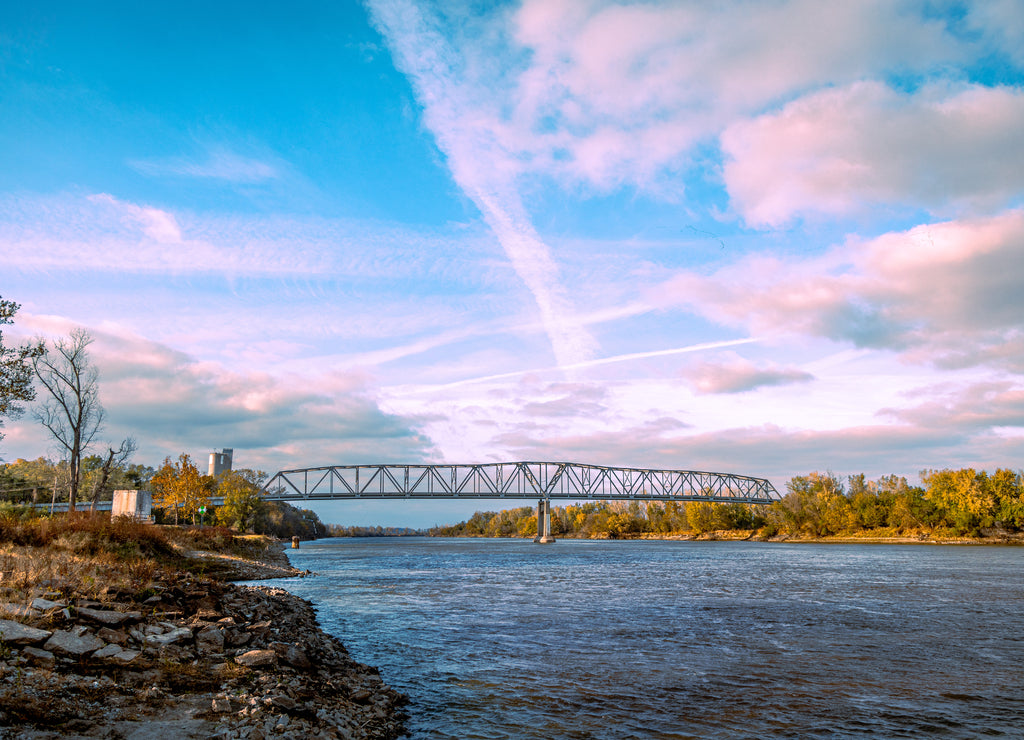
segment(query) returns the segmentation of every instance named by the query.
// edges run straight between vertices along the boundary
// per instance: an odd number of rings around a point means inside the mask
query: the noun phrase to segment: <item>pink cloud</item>
[[[434,458],[433,443],[417,430],[418,421],[383,411],[361,372],[333,372],[306,375],[232,371],[215,361],[200,361],[182,352],[115,327],[90,330],[96,340],[90,349],[91,359],[99,371],[101,400],[107,412],[104,439],[117,440],[133,435],[140,443],[138,461],[153,465],[182,451],[199,457],[216,447],[235,447],[238,465],[276,469],[297,464],[336,463],[354,460],[416,460]],[[40,426],[29,419],[22,419],[4,441],[4,456],[34,457],[48,452],[48,441]],[[65,334],[71,325],[66,320],[44,317],[31,319],[31,327]]]
[[[929,363],[953,362],[963,365],[991,362],[1019,367],[1020,360],[999,350],[1007,342],[1019,342],[1024,329],[1024,291],[1020,268],[1024,253],[1024,210],[1010,210],[995,216],[927,225],[834,249],[823,256],[806,259],[749,257],[709,275],[684,272],[651,292],[650,301],[664,305],[682,305],[714,321],[758,335],[801,335],[901,351],[907,360]]]
[[[695,144],[718,133],[736,118],[752,115],[826,84],[846,84],[893,69],[920,70],[962,59],[965,50],[937,21],[925,19],[886,2],[824,4],[805,0],[757,4],[734,2],[685,5],[673,2],[610,4],[582,0],[552,3],[547,0],[527,0],[513,17],[513,38],[531,52],[529,67],[521,72],[511,95],[518,103],[502,133],[508,151],[530,151],[534,160],[567,178],[605,190],[625,183],[678,191],[678,182],[660,182],[659,175],[680,165]],[[564,154],[557,160],[550,155],[557,150]]]
[[[720,359],[697,363],[685,369],[683,373],[697,392],[703,394],[744,393],[764,387],[786,385],[809,382],[815,378],[812,374],[794,367],[781,367],[771,363],[758,365],[731,352],[729,356]]]
[[[780,226],[797,217],[812,215],[858,215],[883,203],[924,208],[937,212],[963,204],[986,207],[1002,206],[1017,196],[1024,184],[1024,171],[1017,163],[1024,160],[1024,139],[1020,135],[1020,124],[1024,117],[1024,91],[1008,88],[931,86],[915,93],[901,93],[877,82],[859,82],[847,87],[815,93],[788,104],[781,111],[732,124],[722,135],[722,146],[727,159],[723,175],[734,206],[750,225]]]

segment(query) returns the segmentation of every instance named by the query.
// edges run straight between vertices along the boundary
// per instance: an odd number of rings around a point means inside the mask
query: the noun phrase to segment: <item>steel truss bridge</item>
[[[564,462],[505,462],[488,464],[444,465],[422,464],[339,465],[278,471],[261,489],[266,500],[393,499],[532,499],[694,501],[726,503],[770,504],[781,496],[767,479],[731,474],[694,471],[610,467]]]

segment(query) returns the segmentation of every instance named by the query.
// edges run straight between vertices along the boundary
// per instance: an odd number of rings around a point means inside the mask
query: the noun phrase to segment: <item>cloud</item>
[[[939,428],[943,427],[959,429],[966,433],[1008,428],[1024,430],[1024,386],[1017,382],[988,380],[969,384],[963,387],[950,385],[921,389],[908,400],[924,399],[915,405],[904,408],[887,408],[879,411],[879,416],[885,416],[923,428]]]
[[[989,51],[997,50],[1019,66],[1024,66],[1024,15],[1017,0],[986,0],[972,3],[967,6],[966,21],[973,30],[980,31],[983,35],[982,47]]]
[[[203,214],[128,201],[107,193],[85,195],[63,193],[50,196],[0,196],[0,247],[7,269],[168,274],[222,274],[232,276],[273,276],[336,279],[340,274],[351,281],[396,283],[406,278],[445,280],[480,286],[511,284],[504,267],[491,260],[490,238],[479,230],[460,228],[414,231],[404,227],[350,219],[280,216]]]
[[[1019,266],[1024,255],[1024,210],[1014,209],[989,217],[929,224],[836,248],[821,256],[780,258],[749,256],[708,276],[685,271],[651,292],[649,301],[666,305],[680,305],[715,322],[762,336],[798,335],[899,351],[907,361],[965,366],[990,362],[1020,371],[1022,357],[1005,352],[1007,343],[1018,347],[1024,330],[1024,283]]]
[[[863,215],[868,208],[887,215],[931,208],[937,218],[963,217],[1018,205],[1022,175],[1013,164],[1024,155],[1016,130],[1024,100],[1017,88],[990,88],[962,82],[984,34],[966,33],[958,15],[911,3],[868,2],[829,4],[800,0],[759,3],[682,4],[675,2],[611,3],[592,0],[527,0],[517,7],[470,12],[465,5],[379,0],[371,4],[374,21],[387,39],[397,66],[409,76],[424,107],[424,121],[434,134],[457,182],[478,207],[537,303],[560,367],[592,361],[597,345],[574,311],[553,253],[529,219],[529,199],[545,198],[548,181],[584,195],[633,188],[669,200],[680,200],[691,167],[714,168],[719,142],[728,159],[723,178],[735,208],[754,226],[776,226],[805,215]],[[823,319],[864,344],[894,342],[908,330],[856,303],[830,305],[835,313]]]
[[[101,400],[107,411],[105,438],[114,440],[133,435],[139,442],[139,460],[155,466],[161,459],[186,451],[201,460],[214,447],[235,447],[237,465],[278,469],[298,465],[429,460],[436,455],[433,444],[416,429],[417,421],[381,411],[365,378],[357,372],[336,371],[312,376],[229,371],[214,361],[200,361],[184,353],[122,330],[90,329],[95,341],[89,352],[99,371]],[[19,436],[19,455],[37,456],[47,446],[40,430]],[[57,333],[65,333],[71,322],[55,318],[42,322]]]
[[[222,148],[211,148],[202,161],[182,157],[154,160],[135,160],[129,163],[136,170],[146,175],[160,177],[184,177],[221,180],[237,184],[255,184],[279,178],[281,168],[260,159],[243,156]]]
[[[546,388],[544,396],[523,404],[523,413],[527,418],[560,419],[571,419],[583,416],[595,416],[607,413],[609,409],[605,404],[607,394],[606,390],[597,386],[565,383],[556,383]]]
[[[699,352],[707,350],[753,343],[759,341],[756,337],[703,343],[680,347],[611,356],[566,365],[541,368],[522,369],[503,373],[465,378],[444,384],[440,388],[448,390],[468,385],[535,376],[551,372],[569,370],[576,371],[621,363],[625,364],[655,358]],[[432,387],[424,390],[432,392],[439,388]]]
[[[515,271],[534,297],[559,365],[588,360],[596,349],[596,341],[575,317],[572,303],[560,281],[559,270],[549,248],[536,232],[523,206],[514,184],[515,164],[510,154],[496,139],[494,120],[488,120],[488,110],[476,108],[479,101],[474,98],[476,80],[467,79],[466,63],[451,46],[439,27],[440,19],[428,11],[403,0],[372,3],[374,20],[387,38],[399,67],[412,79],[424,108],[425,120],[445,154],[455,180],[479,209],[507,255]]]
[[[89,201],[102,207],[106,207],[117,213],[125,224],[139,228],[143,234],[159,244],[179,244],[182,240],[182,235],[180,227],[174,215],[166,211],[148,206],[141,206],[121,201],[108,194],[99,194],[87,197]]]
[[[913,93],[904,93],[872,80],[805,96],[785,106],[781,111],[734,123],[722,134],[722,147],[727,159],[723,175],[734,206],[751,225],[778,227],[799,216],[861,215],[884,204],[942,212],[961,204],[987,210],[1016,200],[1024,187],[1024,173],[1016,163],[1024,160],[1024,137],[1020,137],[1020,123],[1024,118],[1024,89],[932,84]]]
[[[682,189],[679,175],[691,151],[737,118],[757,114],[825,85],[841,85],[899,70],[903,73],[917,73],[963,60],[966,50],[938,18],[926,18],[912,6],[881,2],[822,4],[807,0],[765,3],[728,2],[683,4],[669,1],[622,4],[577,0],[555,3],[544,0],[527,0],[512,18],[514,39],[529,51],[528,64],[519,72],[513,92],[496,85],[507,100],[518,100],[506,126],[496,128],[510,151],[529,152],[528,166],[545,168],[573,183],[582,183],[603,191],[627,184],[671,194]]]
[[[762,387],[786,385],[809,382],[815,378],[812,374],[796,368],[779,367],[773,364],[759,366],[737,355],[733,354],[725,359],[698,363],[684,370],[682,375],[688,379],[696,391],[703,394],[740,393],[752,391]]]
[[[790,476],[829,469],[842,476],[864,472],[870,479],[889,474],[904,475],[913,482],[921,470],[968,466],[980,468],[1012,467],[1024,451],[1024,437],[999,437],[985,431],[957,429],[954,424],[931,427],[910,424],[854,426],[836,430],[788,429],[770,424],[700,432],[672,429],[672,424],[654,420],[630,428],[586,434],[568,434],[538,438],[528,434],[504,436],[512,459],[557,459],[613,465],[722,472],[769,478],[782,494]]]
[[[174,212],[151,205],[129,202],[106,193],[85,196],[21,197],[8,196],[0,200],[0,246],[9,267],[27,270],[85,270],[89,271],[167,273],[198,273],[221,272],[248,274],[317,271],[325,269],[323,256],[304,245],[287,254],[250,223],[234,222],[235,230],[225,223],[219,233],[210,233],[211,221],[200,221],[190,213]]]

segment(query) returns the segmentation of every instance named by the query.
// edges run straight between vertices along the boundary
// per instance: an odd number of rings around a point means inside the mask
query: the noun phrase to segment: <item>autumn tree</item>
[[[150,481],[153,491],[153,506],[168,512],[173,511],[175,525],[179,524],[179,516],[191,519],[195,525],[200,507],[209,505],[210,496],[213,480],[207,476],[202,475],[186,453],[182,453],[175,463],[167,456],[162,466]]]
[[[946,524],[962,534],[975,533],[982,527],[989,527],[995,522],[996,502],[988,476],[984,471],[978,472],[970,468],[956,470],[927,471],[920,475],[925,486],[925,497],[939,508]]]
[[[246,469],[224,471],[217,479],[217,494],[223,497],[223,503],[217,510],[216,514],[218,523],[224,526],[232,527],[241,532],[254,531],[265,521],[267,514],[266,504],[260,494],[260,490],[267,477],[265,472]]]
[[[36,376],[46,392],[48,398],[36,409],[35,416],[64,451],[69,467],[69,511],[75,511],[81,479],[81,463],[83,455],[101,429],[105,414],[99,399],[98,371],[89,358],[88,349],[93,340],[90,334],[83,329],[74,329],[67,338],[61,338],[43,352],[33,357],[32,362]]]
[[[1005,469],[998,469],[991,477],[991,484],[996,500],[998,521],[1004,526],[1016,529],[1024,529],[1024,477],[1021,473]]]
[[[780,501],[774,502],[769,510],[769,519],[780,529],[818,537],[844,530],[848,521],[849,503],[844,495],[842,483],[831,473],[814,472],[806,476],[796,476],[787,483],[788,494]]]
[[[0,428],[4,417],[17,419],[25,408],[20,404],[34,400],[33,373],[32,361],[44,351],[41,343],[24,345],[16,348],[4,346],[2,330],[0,333]],[[13,318],[20,306],[16,303],[0,299],[0,326],[12,324]],[[0,432],[0,440],[4,436]]]

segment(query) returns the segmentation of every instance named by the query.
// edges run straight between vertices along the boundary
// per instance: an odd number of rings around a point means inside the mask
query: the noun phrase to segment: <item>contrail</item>
[[[455,381],[450,383],[433,386],[423,391],[432,391],[449,389],[467,385],[511,378],[525,375],[564,370],[573,370],[658,357],[702,351],[754,343],[761,341],[759,337],[703,343],[682,347],[619,355],[580,362],[569,365],[543,368],[522,370]]]
[[[424,110],[424,118],[448,160],[454,180],[480,210],[486,223],[496,236],[516,272],[534,298],[558,365],[566,368],[590,360],[597,347],[597,342],[575,317],[571,302],[559,280],[558,269],[549,249],[533,228],[514,184],[518,167],[494,133],[501,125],[500,116],[493,112],[480,85],[475,87],[462,70],[470,66],[451,47],[439,29],[439,20],[407,0],[371,0],[370,7],[374,23],[387,39],[397,65],[413,81]]]

